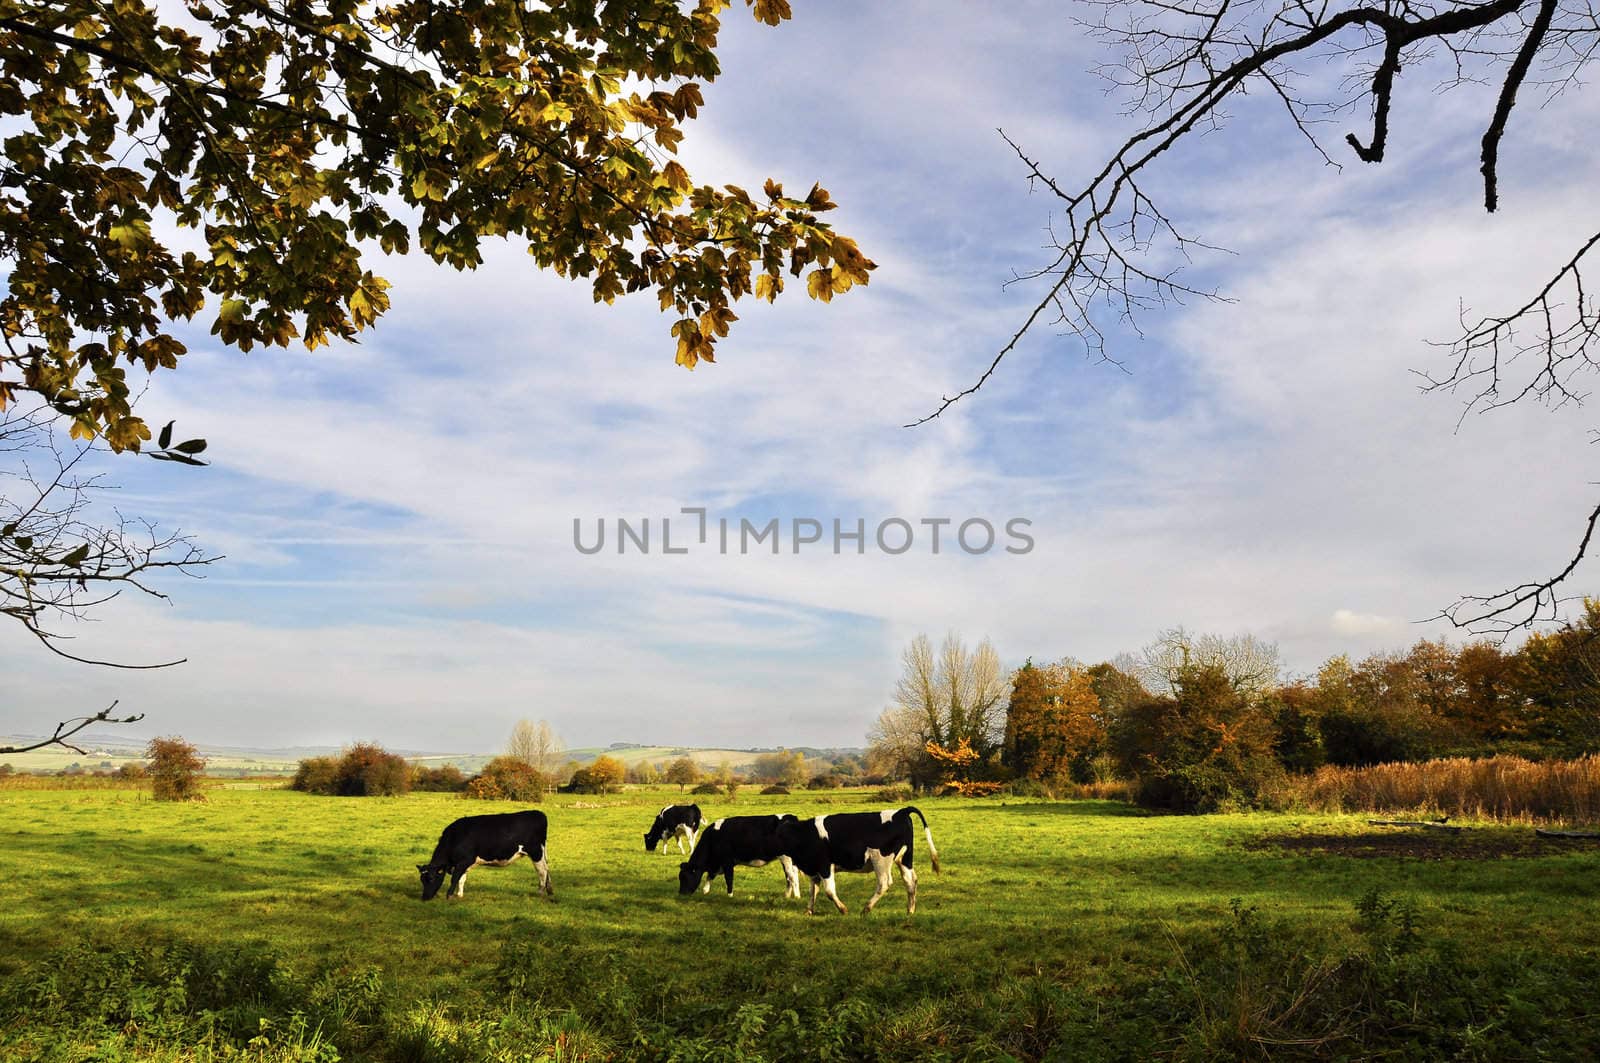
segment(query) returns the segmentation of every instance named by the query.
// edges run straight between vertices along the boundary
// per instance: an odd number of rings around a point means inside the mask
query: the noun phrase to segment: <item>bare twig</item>
[[[119,702],[115,699],[109,706],[95,714],[68,719],[57,724],[54,733],[49,737],[28,745],[0,747],[0,754],[28,752],[53,745],[58,745],[84,756],[86,751],[66,740],[95,723],[126,724],[137,722],[144,718],[143,712],[115,718],[110,715]]]

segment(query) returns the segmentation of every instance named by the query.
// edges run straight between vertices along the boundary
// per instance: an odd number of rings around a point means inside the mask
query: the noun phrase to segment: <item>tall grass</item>
[[[1413,812],[1517,822],[1595,823],[1600,820],[1600,756],[1591,755],[1576,760],[1535,762],[1520,757],[1452,758],[1410,763],[1392,763],[1363,768],[1324,767],[1291,783],[1293,797],[1310,810],[1329,812]]]

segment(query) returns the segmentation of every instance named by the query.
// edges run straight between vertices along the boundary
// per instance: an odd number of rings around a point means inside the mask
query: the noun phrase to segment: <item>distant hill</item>
[[[725,763],[734,771],[748,771],[758,755],[784,748],[801,752],[809,760],[836,760],[845,756],[860,756],[864,750],[852,747],[830,748],[804,747],[709,748],[618,743],[603,747],[583,747],[566,750],[560,759],[587,763],[604,754],[631,766],[643,762],[661,763],[689,755],[702,769],[717,770]],[[0,754],[0,762],[11,764],[18,771],[58,771],[75,763],[88,771],[117,768],[125,762],[141,760],[147,740],[108,732],[85,731],[72,740],[86,751],[83,755],[55,746],[28,753]],[[338,746],[293,746],[274,748],[238,747],[196,743],[201,755],[207,758],[209,771],[233,774],[292,774],[300,759],[339,754]],[[497,753],[445,753],[405,749],[391,750],[408,758],[433,766],[452,764],[469,773],[477,770]],[[0,745],[25,745],[44,736],[0,735]]]

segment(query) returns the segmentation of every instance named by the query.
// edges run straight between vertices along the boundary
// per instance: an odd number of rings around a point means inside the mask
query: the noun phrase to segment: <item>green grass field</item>
[[[1600,848],[1532,842],[1529,829],[1481,825],[1459,838],[1386,831],[1350,817],[1271,815],[1152,817],[1117,803],[923,800],[945,869],[934,876],[919,848],[919,912],[907,919],[900,883],[869,919],[855,915],[871,892],[870,875],[840,876],[851,915],[804,916],[803,902],[783,901],[777,868],[740,869],[734,895],[676,895],[677,857],[644,852],[641,835],[675,789],[549,801],[554,904],[536,897],[530,864],[473,870],[464,900],[420,902],[415,868],[454,816],[513,808],[424,793],[396,799],[329,799],[281,790],[214,789],[205,804],[157,804],[139,791],[0,791],[0,870],[12,896],[0,914],[0,1059],[331,1059],[722,1058],[1112,1058],[1395,1054],[1396,1058],[1590,1058],[1600,1043],[1593,986],[1600,971]],[[786,810],[806,814],[885,807],[868,793],[697,799],[710,817]],[[1283,847],[1270,838],[1339,835],[1352,851]]]

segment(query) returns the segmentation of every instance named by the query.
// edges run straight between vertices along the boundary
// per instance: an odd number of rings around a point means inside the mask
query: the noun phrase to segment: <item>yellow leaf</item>
[[[776,26],[782,21],[791,18],[792,12],[788,0],[754,0],[753,9],[756,18],[767,25]]]
[[[808,295],[825,303],[830,302],[833,294],[833,279],[831,270],[824,268],[819,268],[808,275],[807,282]]]

